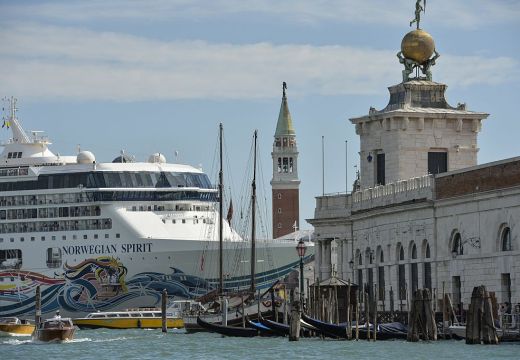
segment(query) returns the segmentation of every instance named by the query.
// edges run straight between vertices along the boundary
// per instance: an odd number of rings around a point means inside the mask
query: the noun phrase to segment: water
[[[225,338],[216,334],[206,333],[188,334],[176,332],[164,334],[159,330],[82,330],[77,332],[75,340],[61,344],[34,343],[28,339],[18,338],[0,338],[0,360],[35,359],[41,360],[54,358],[75,360],[92,359],[98,360],[105,359],[243,359],[247,358],[260,359],[388,359],[396,360],[413,359],[455,359],[460,360],[469,359],[473,360],[484,359],[519,359],[520,344],[505,343],[497,346],[468,345],[460,341],[442,341],[427,343],[409,343],[402,341],[379,341],[375,343],[364,341],[349,341],[310,339],[302,339],[298,342],[289,342],[287,338]]]

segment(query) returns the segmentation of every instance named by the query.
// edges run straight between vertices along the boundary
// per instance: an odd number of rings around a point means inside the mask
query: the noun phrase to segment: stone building
[[[288,105],[286,93],[286,84],[284,81],[282,101],[274,137],[273,150],[271,154],[273,162],[273,176],[271,181],[272,191],[272,212],[273,238],[278,238],[284,235],[295,232],[299,227],[299,189],[300,181],[298,178],[298,152],[296,140],[296,135]]]
[[[441,299],[443,291],[450,294],[455,307],[468,308],[473,287],[482,284],[495,293],[499,302],[520,303],[520,197],[520,158],[513,158],[477,166],[478,141],[477,135],[488,113],[469,111],[464,104],[451,107],[445,97],[446,85],[431,81],[431,59],[421,63],[412,60],[406,53],[405,37],[402,45],[405,67],[402,83],[389,88],[390,98],[388,105],[380,111],[370,108],[368,115],[350,119],[360,137],[360,163],[359,186],[353,193],[317,196],[314,218],[307,221],[315,227],[315,276],[323,281],[331,277],[334,268],[338,277],[360,284],[368,284],[378,289],[379,305],[389,304],[391,292],[396,309],[406,309],[406,300],[416,288],[431,288],[437,299]],[[424,70],[426,77],[407,78],[413,71]],[[423,30],[414,30],[416,36],[422,36]],[[333,257],[338,258],[333,266]]]

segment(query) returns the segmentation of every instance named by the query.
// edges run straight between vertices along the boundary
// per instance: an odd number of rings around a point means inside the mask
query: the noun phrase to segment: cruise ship
[[[0,169],[0,317],[27,317],[34,314],[36,287],[40,285],[43,317],[50,316],[58,309],[65,316],[83,316],[94,311],[116,311],[133,307],[153,307],[159,305],[162,290],[166,289],[171,300],[196,298],[218,288],[218,274],[218,191],[203,171],[188,165],[167,163],[163,154],[152,154],[147,162],[136,162],[123,153],[110,163],[97,162],[93,152],[79,150],[76,156],[64,156],[51,152],[49,139],[38,131],[26,133],[17,118],[16,99],[11,98],[9,111],[2,126],[12,132],[12,138],[3,144]],[[293,270],[300,263],[295,250],[296,240],[256,240],[256,288],[266,288]],[[250,257],[248,252],[249,240],[241,236],[224,220],[224,288],[237,290],[249,288]],[[309,249],[307,257],[313,257],[312,244],[308,238]]]

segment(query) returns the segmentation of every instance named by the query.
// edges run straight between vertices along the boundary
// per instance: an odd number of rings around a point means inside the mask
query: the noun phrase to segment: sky
[[[388,87],[401,82],[401,69],[396,54],[414,16],[415,0],[166,0],[16,1],[0,0],[0,96],[15,96],[18,100],[18,116],[26,130],[44,130],[53,141],[52,150],[63,155],[75,154],[78,148],[93,151],[99,163],[110,161],[123,151],[144,162],[154,152],[162,152],[171,163],[176,161],[202,167],[213,179],[218,123],[224,124],[231,192],[238,192],[247,168],[253,130],[258,129],[262,185],[269,200],[272,163],[270,154],[281,100],[283,80],[288,84],[287,94],[299,148],[300,204],[301,228],[311,228],[304,220],[314,217],[315,196],[351,189],[359,159],[359,140],[348,118],[366,115],[371,106],[381,110],[388,102]],[[520,155],[518,104],[520,100],[520,0],[429,0],[420,26],[434,37],[437,51],[442,54],[433,70],[433,80],[448,84],[447,97],[452,106],[464,101],[470,110],[490,113],[479,135],[479,164]],[[325,181],[322,185],[322,135],[324,139]],[[6,141],[11,135],[2,128],[0,140]]]

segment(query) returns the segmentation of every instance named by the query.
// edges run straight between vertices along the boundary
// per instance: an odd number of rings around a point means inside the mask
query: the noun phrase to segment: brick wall
[[[435,199],[441,199],[483,192],[516,186],[520,186],[520,160],[513,161],[482,167],[476,169],[450,175],[445,175],[435,178]]]
[[[272,193],[273,229],[273,237],[276,238],[296,231],[293,227],[295,220],[300,227],[299,214],[299,190],[295,189],[273,189]],[[281,199],[278,198],[278,194],[281,194]],[[281,208],[281,212],[277,211]],[[282,227],[278,227],[280,223]]]

